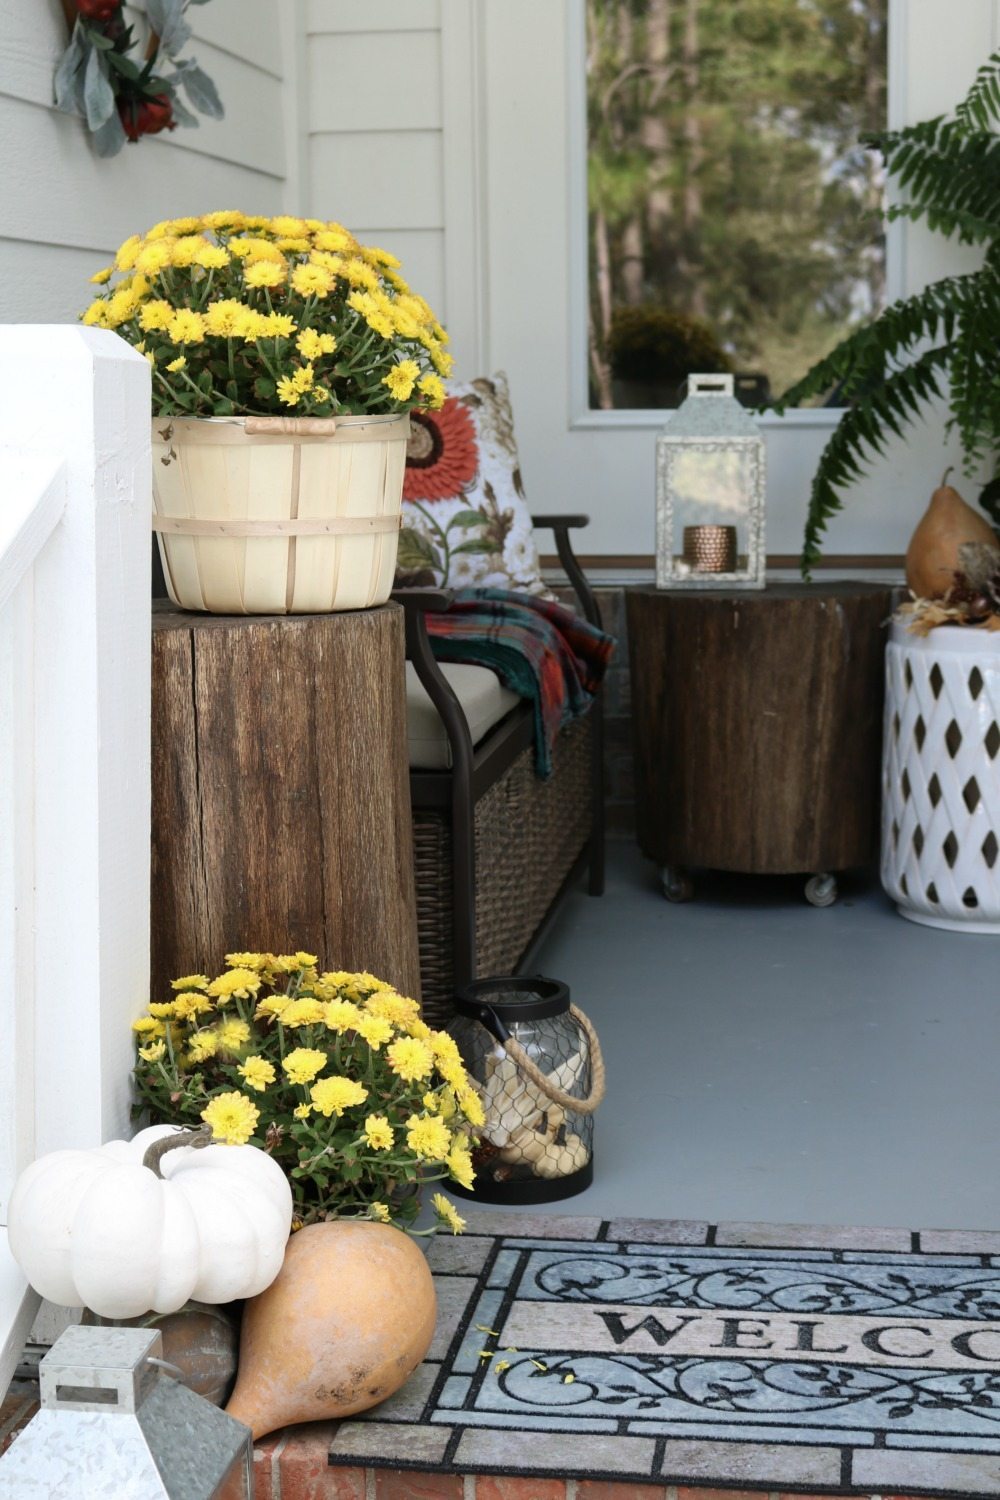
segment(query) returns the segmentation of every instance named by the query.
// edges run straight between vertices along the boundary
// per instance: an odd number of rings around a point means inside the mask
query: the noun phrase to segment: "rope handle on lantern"
[[[526,1078],[550,1101],[570,1112],[586,1115],[594,1112],[604,1099],[606,1088],[606,1071],[600,1042],[593,1024],[582,1010],[571,1003],[569,1012],[586,1036],[590,1050],[592,1085],[590,1094],[582,1099],[560,1088],[535,1064],[521,1045],[509,1035],[500,1040],[500,1044]]]

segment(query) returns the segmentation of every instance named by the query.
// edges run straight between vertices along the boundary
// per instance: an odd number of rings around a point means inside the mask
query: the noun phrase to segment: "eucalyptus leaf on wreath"
[[[190,4],[205,4],[208,0],[146,0],[151,46],[139,45],[133,26],[126,21],[122,3],[109,14],[82,8],[55,73],[53,82],[55,107],[64,112],[84,115],[98,156],[114,156],[126,141],[169,128],[198,125],[198,113],[219,120],[225,113],[215,84],[193,58],[183,58],[179,55],[192,37],[192,28],[184,16]],[[180,98],[182,88],[187,102]]]
[[[843,490],[860,475],[865,464],[883,451],[891,433],[900,436],[934,398],[946,397],[951,411],[947,426],[961,436],[967,473],[988,460],[993,473],[979,500],[994,521],[1000,521],[1000,386],[996,374],[1000,329],[1000,138],[994,131],[1000,120],[1000,50],[982,66],[969,92],[953,113],[866,138],[865,145],[880,152],[900,198],[889,210],[888,219],[924,220],[928,227],[964,244],[981,246],[985,255],[980,270],[944,277],[912,296],[891,304],[870,322],[854,331],[782,396],[778,411],[835,395],[835,403],[848,408],[823,452],[813,481],[801,561],[804,576],[820,557],[820,541],[832,516],[843,507]]]

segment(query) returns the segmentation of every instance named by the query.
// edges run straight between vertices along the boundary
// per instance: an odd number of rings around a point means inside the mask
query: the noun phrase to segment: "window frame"
[[[570,430],[660,430],[669,408],[600,410],[590,407],[587,330],[589,309],[589,255],[587,169],[586,0],[567,0],[567,177],[569,226],[568,271],[569,401],[568,424]],[[906,0],[889,0],[887,27],[887,123],[891,129],[903,124],[898,103],[905,98]],[[794,408],[780,415],[770,411],[756,414],[755,419],[763,430],[810,431],[835,429],[846,407]],[[886,224],[886,305],[900,298],[906,284],[905,221],[899,220]]]

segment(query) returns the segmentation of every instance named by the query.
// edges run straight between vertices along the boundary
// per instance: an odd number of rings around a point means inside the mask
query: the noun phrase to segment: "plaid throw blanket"
[[[531,702],[535,711],[535,769],[543,779],[551,775],[553,746],[561,726],[588,711],[616,646],[615,640],[559,604],[530,595],[493,588],[459,590],[447,613],[426,616],[434,656],[441,660],[472,663],[494,669],[503,684]]]

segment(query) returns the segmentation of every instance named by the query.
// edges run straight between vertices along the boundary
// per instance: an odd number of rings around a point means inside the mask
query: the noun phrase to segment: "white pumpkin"
[[[105,1318],[130,1318],[151,1311],[172,1313],[190,1299],[215,1304],[255,1296],[272,1284],[281,1266],[293,1216],[291,1189],[281,1167],[267,1154],[251,1146],[176,1147],[163,1154],[158,1174],[142,1160],[150,1145],[176,1133],[175,1127],[162,1125],[145,1128],[131,1141],[114,1140],[94,1150],[62,1150],[42,1156],[18,1178],[8,1208],[8,1247],[38,1294],[59,1305],[88,1307]]]

